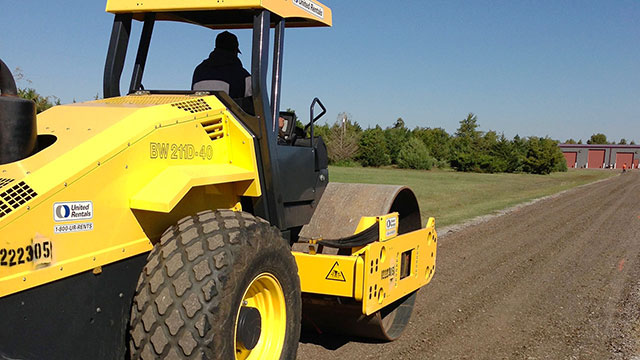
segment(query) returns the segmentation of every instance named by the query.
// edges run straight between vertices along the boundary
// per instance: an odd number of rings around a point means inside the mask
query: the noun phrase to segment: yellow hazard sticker
[[[338,261],[336,261],[330,270],[325,279],[330,280],[345,282],[346,282],[346,280],[342,271],[340,270]]]

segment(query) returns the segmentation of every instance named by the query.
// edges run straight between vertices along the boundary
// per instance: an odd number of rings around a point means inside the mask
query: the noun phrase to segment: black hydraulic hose
[[[15,81],[9,69],[4,62],[0,59],[0,92],[1,96],[17,96],[17,89]]]
[[[325,239],[318,241],[318,244],[329,247],[333,248],[344,249],[353,248],[357,247],[364,246],[375,241],[379,240],[379,227],[378,223],[375,223],[368,228],[358,233],[345,238],[337,239]]]

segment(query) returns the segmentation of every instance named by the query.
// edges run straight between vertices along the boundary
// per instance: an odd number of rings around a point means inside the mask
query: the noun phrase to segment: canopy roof
[[[328,7],[314,0],[107,0],[106,11],[114,14],[123,13],[133,13],[136,20],[143,20],[145,13],[156,12],[156,20],[167,20],[194,23],[214,29],[229,28],[251,28],[253,24],[253,16],[256,10],[264,9],[286,19],[286,27],[301,27],[332,26],[332,12]]]

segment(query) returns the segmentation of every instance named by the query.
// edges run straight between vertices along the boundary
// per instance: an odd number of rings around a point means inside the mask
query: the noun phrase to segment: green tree
[[[415,137],[410,137],[408,141],[403,146],[398,155],[398,166],[401,168],[405,168],[427,170],[431,169],[435,163],[435,159],[429,155],[427,148],[421,140]]]
[[[404,122],[402,118],[398,118],[392,127],[388,128],[384,130],[384,136],[386,144],[387,152],[390,158],[392,164],[397,164],[398,158],[399,153],[402,148],[407,142],[410,136],[410,132],[405,126]]]
[[[455,136],[452,142],[452,155],[455,157],[463,153],[477,152],[479,150],[482,133],[477,129],[479,126],[477,122],[477,116],[472,113],[469,113],[466,118],[460,121],[460,125],[455,134]]]
[[[489,130],[482,136],[480,141],[479,142],[479,147],[481,151],[486,152],[490,152],[498,142],[499,137],[496,131],[490,130]]]
[[[460,121],[460,125],[456,132],[454,137],[451,142],[451,159],[450,161],[451,167],[459,171],[474,171],[472,172],[492,171],[490,165],[492,158],[487,152],[486,140],[494,138],[495,133],[488,136],[488,139],[483,139],[481,131],[477,130],[479,126],[477,122],[477,116],[470,112],[465,119]]]
[[[526,154],[527,143],[526,139],[520,138],[521,137],[517,134],[516,134],[513,139],[512,143],[515,150],[522,154]]]
[[[387,152],[386,144],[383,130],[378,125],[374,128],[367,128],[362,134],[360,138],[360,148],[357,160],[364,166],[368,166],[377,167],[390,164],[390,158]]]
[[[399,117],[394,124],[393,128],[406,128],[404,120],[400,117]]]
[[[509,172],[523,172],[523,163],[526,156],[528,146],[528,142],[526,138],[525,139],[521,138],[516,134],[511,142],[511,148],[513,156],[512,161],[509,166]]]
[[[576,144],[576,141],[574,139],[570,138],[571,139],[568,139],[564,142],[567,144]]]
[[[601,133],[596,133],[598,134],[593,134],[589,140],[587,140],[587,144],[608,144],[607,138],[606,135],[605,135]]]
[[[525,155],[524,144],[516,134],[513,141],[509,141],[502,133],[499,138],[491,146],[489,153],[493,158],[491,162],[487,165],[486,171],[491,172],[508,172],[510,173],[522,171],[522,166]]]
[[[527,154],[524,160],[523,168],[525,172],[537,174],[548,174],[555,171],[567,171],[566,161],[558,145],[557,141],[552,140],[547,137],[543,138],[533,137],[529,137]]]
[[[445,162],[450,158],[451,148],[451,137],[443,128],[421,128],[417,127],[412,132],[412,136],[416,137],[424,143],[428,151],[434,158],[440,162]]]
[[[458,138],[459,137],[474,139],[481,137],[481,132],[476,129],[480,126],[477,123],[477,117],[474,113],[469,113],[466,118],[460,121],[460,125],[455,134]]]
[[[622,138],[618,144],[622,145],[626,145],[627,144],[627,140],[624,138]]]

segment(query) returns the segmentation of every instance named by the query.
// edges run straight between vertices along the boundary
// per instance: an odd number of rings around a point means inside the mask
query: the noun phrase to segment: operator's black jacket
[[[227,92],[231,98],[239,98],[251,96],[251,77],[247,70],[244,69],[240,60],[235,53],[224,49],[215,49],[202,63],[198,65],[194,71],[192,82],[192,90],[222,90]]]

